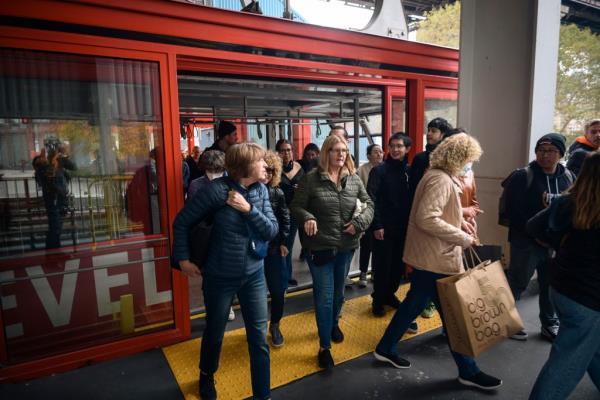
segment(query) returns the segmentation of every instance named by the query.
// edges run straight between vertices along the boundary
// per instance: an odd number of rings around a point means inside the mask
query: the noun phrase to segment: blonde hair
[[[264,159],[267,165],[267,169],[268,168],[274,169],[271,178],[272,179],[268,182],[268,186],[275,187],[279,186],[281,180],[282,166],[282,162],[280,157],[274,151],[268,150],[265,155]]]
[[[225,156],[225,166],[228,174],[233,180],[238,181],[243,178],[246,178],[250,176],[252,164],[265,158],[265,150],[259,145],[255,143],[241,143],[230,146],[227,150]]]
[[[319,156],[319,166],[320,170],[324,172],[328,172],[329,168],[329,152],[335,145],[339,143],[343,143],[347,151],[344,166],[348,170],[349,174],[355,174],[355,168],[354,163],[350,154],[347,141],[342,137],[338,135],[329,135],[325,140],[321,148]]]
[[[430,164],[431,168],[441,169],[454,176],[459,174],[467,163],[479,160],[483,152],[479,143],[475,138],[464,133],[460,133],[452,136],[442,141],[430,155]]]
[[[567,192],[571,194],[574,205],[573,226],[577,229],[587,230],[600,228],[600,192],[600,151],[589,152],[584,161],[581,169],[574,184]]]

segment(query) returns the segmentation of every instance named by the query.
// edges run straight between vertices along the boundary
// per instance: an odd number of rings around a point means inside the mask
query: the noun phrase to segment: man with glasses
[[[526,289],[534,271],[537,271],[539,287],[539,300],[541,328],[541,335],[552,342],[558,333],[559,324],[554,307],[549,298],[549,281],[548,272],[550,257],[550,250],[536,242],[534,238],[526,233],[525,226],[528,220],[550,204],[552,200],[571,185],[574,180],[574,174],[559,162],[565,153],[566,147],[564,136],[556,133],[550,133],[543,136],[537,141],[535,149],[535,159],[526,167],[512,172],[503,182],[506,214],[509,224],[510,263],[507,273],[508,280],[515,299],[519,300],[522,293]],[[526,340],[528,336],[524,330],[511,337],[517,340]]]

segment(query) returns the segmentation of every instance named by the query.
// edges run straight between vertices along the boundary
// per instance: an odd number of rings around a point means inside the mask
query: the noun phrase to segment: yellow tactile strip
[[[285,346],[275,349],[271,347],[271,387],[275,388],[319,371],[316,357],[319,346],[314,310],[285,317],[281,322],[281,329],[285,339]],[[350,360],[373,351],[393,315],[390,310],[383,318],[375,318],[371,312],[371,296],[364,296],[344,302],[340,327],[346,336],[342,344],[332,344],[332,354],[336,364]],[[220,399],[242,399],[251,396],[251,390],[248,354],[244,328],[226,332],[221,354],[219,369],[215,377],[217,384],[217,391]],[[200,339],[194,339],[164,348],[163,351],[176,378],[185,399],[198,399],[198,368]],[[432,319],[418,318],[419,331],[416,335],[406,334],[402,341],[437,328],[442,325],[437,312]],[[402,285],[397,293],[399,298],[404,299],[410,285]]]

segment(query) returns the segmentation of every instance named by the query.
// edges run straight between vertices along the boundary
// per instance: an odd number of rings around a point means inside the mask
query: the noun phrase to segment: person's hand
[[[343,226],[345,226],[345,228],[342,232],[353,236],[354,235],[356,234],[356,229],[352,223],[353,222],[349,222]]]
[[[289,253],[289,252],[288,248],[284,245],[281,245],[280,248],[280,254],[282,257],[286,257]]]
[[[238,192],[234,190],[230,190],[228,195],[227,204],[236,210],[248,214],[251,210],[251,206],[243,196]]]
[[[465,207],[462,212],[465,219],[473,219],[479,215],[480,214],[485,213],[479,207],[473,206],[469,206],[471,207]]]
[[[306,221],[304,225],[304,229],[307,236],[314,236],[318,232],[317,225],[317,221],[313,219]]]
[[[188,260],[182,260],[178,262],[181,269],[181,270],[187,277],[191,278],[199,276],[201,276],[201,274],[200,270],[197,265]]]
[[[473,236],[476,234],[476,230],[474,225],[466,220],[463,219],[463,220],[461,224],[461,229],[468,234],[472,236]]]
[[[373,235],[376,240],[384,240],[384,229],[382,228],[383,229],[378,229],[374,231],[373,230]]]

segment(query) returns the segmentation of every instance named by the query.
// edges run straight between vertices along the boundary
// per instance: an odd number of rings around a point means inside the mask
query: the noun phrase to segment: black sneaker
[[[391,296],[384,304],[385,304],[392,307],[393,308],[398,309],[401,303],[399,299],[395,296]]]
[[[376,349],[373,353],[374,357],[378,360],[392,364],[396,368],[402,369],[411,368],[411,363],[407,360],[402,358],[397,355],[390,354],[381,352]]]
[[[361,288],[366,288],[368,283],[367,280],[367,274],[363,272],[361,272],[357,283],[360,289]]]
[[[288,285],[291,287],[295,287],[298,286],[298,283],[296,279],[289,279],[288,281]]]
[[[271,340],[272,346],[277,348],[283,346],[284,342],[284,338],[279,328],[279,323],[271,323],[269,329],[270,334],[271,336]]]
[[[413,321],[412,321],[407,329],[407,332],[411,334],[416,334],[418,331],[418,325],[416,321],[417,320]]]
[[[340,343],[344,341],[344,335],[338,325],[337,325],[333,327],[331,334],[331,340],[335,343]]]
[[[328,370],[332,369],[334,366],[334,361],[332,357],[329,349],[324,349],[319,351],[318,356],[318,361],[319,367],[323,369]]]
[[[556,337],[557,337],[559,329],[559,326],[555,325],[553,326],[542,327],[541,332],[541,334],[543,337],[551,342],[553,342]]]
[[[215,385],[214,375],[209,375],[201,372],[199,378],[199,389],[200,399],[205,400],[217,400],[217,395]]]
[[[509,338],[515,340],[523,341],[527,340],[528,336],[527,332],[526,332],[523,330],[520,331],[510,336]]]
[[[469,378],[465,378],[459,377],[458,380],[462,385],[474,387],[484,390],[494,390],[498,388],[502,385],[502,380],[486,374],[481,371]]]
[[[384,308],[383,306],[379,304],[373,303],[372,308],[372,312],[374,316],[379,317],[383,317],[385,314],[386,313]]]

